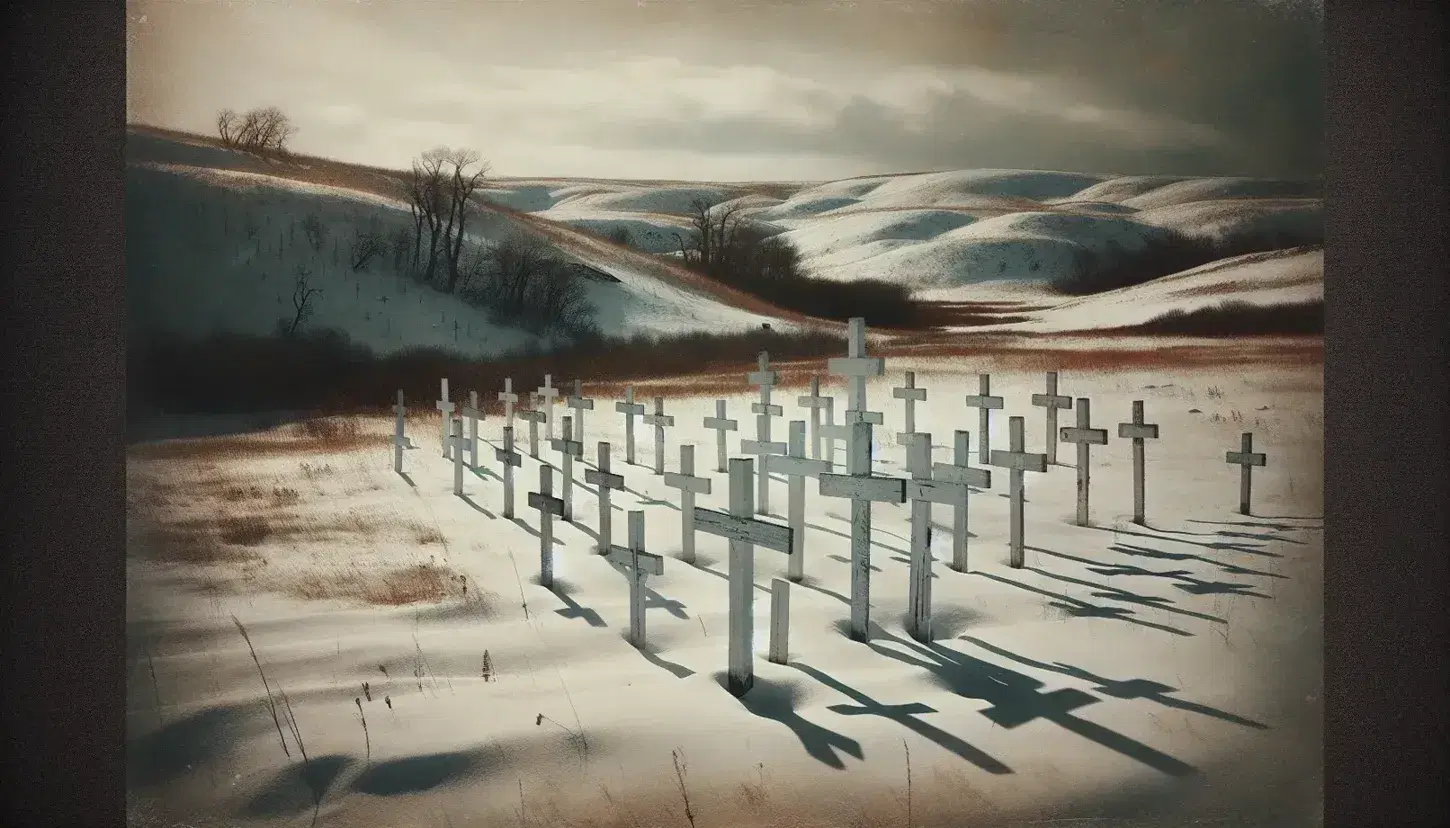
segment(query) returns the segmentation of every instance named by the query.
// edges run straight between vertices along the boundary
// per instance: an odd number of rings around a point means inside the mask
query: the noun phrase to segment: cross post
[[[995,450],[991,451],[991,465],[1009,469],[1010,507],[1010,565],[1014,568],[1022,568],[1025,564],[1024,527],[1024,473],[1028,471],[1043,473],[1047,470],[1046,456],[1042,454],[1030,454],[1025,451],[1024,418],[1019,416],[1009,417],[1009,451]]]
[[[1266,454],[1253,452],[1253,436],[1251,432],[1246,432],[1241,435],[1241,449],[1237,452],[1226,452],[1226,463],[1239,465],[1241,470],[1239,514],[1250,515],[1252,468],[1256,466],[1266,466]]]
[[[729,600],[728,689],[733,695],[742,696],[751,689],[754,680],[752,654],[753,636],[754,568],[754,547],[761,546],[788,554],[792,544],[791,529],[753,518],[751,477],[754,472],[754,461],[748,458],[732,458],[729,463],[730,511],[725,513],[695,506],[696,527],[701,531],[727,538],[729,542]]]
[[[1132,422],[1119,424],[1119,438],[1132,440],[1133,456],[1134,515],[1133,522],[1139,525],[1146,525],[1145,508],[1145,439],[1159,439],[1159,425],[1145,423],[1144,401],[1137,400],[1132,403]]]
[[[810,410],[810,442],[811,448],[810,459],[821,459],[821,410],[826,407],[827,397],[820,396],[820,379],[819,374],[811,377],[811,394],[798,397],[798,404]]]
[[[638,510],[628,512],[628,545],[624,547],[610,545],[606,556],[610,563],[625,571],[630,580],[630,630],[629,641],[638,649],[644,649],[646,644],[645,627],[644,581],[647,576],[653,575],[658,576],[663,574],[663,557],[644,551],[644,511]]]
[[[561,464],[562,485],[561,490],[563,509],[561,516],[565,521],[572,522],[572,472],[573,458],[582,457],[583,444],[572,437],[572,418],[565,415],[562,419],[562,439],[551,440],[550,445],[562,455]]]
[[[937,503],[965,508],[968,492],[966,484],[932,479],[931,436],[927,433],[907,433],[908,467],[913,478],[905,483],[906,497],[911,503],[911,534],[909,596],[909,634],[920,641],[931,642],[932,531],[931,522],[932,504]]]
[[[547,418],[545,412],[535,409],[525,409],[517,412],[518,418],[527,421],[529,425],[529,454],[534,459],[539,459],[538,448],[538,425]]]
[[[626,386],[625,401],[616,403],[616,411],[625,415],[625,443],[626,455],[625,460],[628,465],[635,465],[634,417],[645,414],[645,406],[635,402],[632,386]]]
[[[845,413],[845,423],[863,421],[879,425],[885,420],[879,412],[866,411],[867,381],[869,377],[882,376],[884,372],[884,359],[866,356],[865,317],[852,317],[848,323],[848,356],[844,358],[832,358],[828,360],[828,370],[831,374],[847,377],[849,381],[848,409]]]
[[[465,452],[466,439],[464,435],[463,421],[461,417],[450,417],[452,433],[449,442],[449,449],[451,450],[454,469],[454,494],[461,497],[463,493],[463,456]]]
[[[542,410],[545,414],[546,439],[550,441],[554,440],[553,419],[554,400],[560,396],[559,390],[552,386],[552,374],[546,374],[543,385],[536,389],[535,394],[542,402]]]
[[[852,434],[848,448],[847,475],[825,474],[820,476],[819,491],[822,496],[846,497],[851,499],[851,637],[862,642],[869,641],[870,586],[871,506],[873,501],[901,504],[905,502],[905,480],[871,475],[872,424],[862,419],[850,424]]]
[[[800,582],[804,575],[805,509],[805,477],[818,477],[830,472],[830,467],[822,460],[805,458],[805,421],[791,421],[789,425],[788,454],[762,455],[762,467],[766,473],[777,473],[786,475],[788,479],[788,524],[792,531],[793,541],[788,564],[788,579],[793,582]]]
[[[767,351],[762,351],[758,354],[757,371],[747,374],[747,382],[759,386],[760,402],[752,404],[751,411],[757,415],[757,439],[753,442],[756,447],[780,445],[771,441],[771,416],[783,416],[783,407],[771,403],[771,394],[773,386],[779,382],[779,374],[769,369],[769,355]],[[763,514],[769,511],[768,494],[769,474],[762,472],[757,479],[757,512]],[[766,452],[762,450],[754,452],[764,457]],[[742,451],[751,451],[743,447]]]
[[[654,474],[659,475],[664,475],[665,439],[665,428],[674,426],[674,416],[664,414],[664,408],[663,397],[657,396],[654,399],[654,413],[643,417],[642,422],[654,426],[655,434],[655,465]]]
[[[924,402],[927,398],[927,389],[915,387],[915,371],[905,371],[905,386],[893,388],[893,396],[904,401],[905,421],[905,431],[897,434],[898,442],[907,443],[911,441],[910,435],[916,432],[915,421],[915,406],[917,402]]]
[[[403,453],[405,449],[415,448],[411,443],[406,435],[406,414],[407,410],[404,400],[404,390],[398,389],[394,408],[395,416],[395,426],[393,442],[394,452],[394,473],[403,474]]]
[[[441,386],[440,397],[436,404],[436,408],[440,411],[441,421],[441,433],[442,455],[445,459],[449,457],[449,418],[454,409],[454,405],[449,398],[448,378],[441,378]]]
[[[470,390],[470,400],[468,405],[462,408],[461,412],[462,416],[467,418],[469,422],[468,436],[465,445],[468,451],[470,469],[475,469],[479,466],[478,457],[478,438],[479,422],[487,418],[484,410],[478,406],[478,393]]]
[[[1077,427],[1063,427],[1060,432],[1062,441],[1077,444],[1077,506],[1076,523],[1080,526],[1089,526],[1090,449],[1091,445],[1106,445],[1108,441],[1108,430],[1090,427],[1090,400],[1086,398],[1077,398]]]
[[[508,519],[514,519],[514,469],[522,464],[522,456],[515,451],[514,442],[514,428],[511,424],[503,427],[503,448],[495,448],[495,458],[503,464],[504,498],[503,516]]]
[[[970,436],[968,431],[958,430],[954,431],[953,459],[952,464],[938,463],[932,465],[934,479],[985,489],[991,487],[991,473],[989,469],[970,468],[969,463]],[[953,560],[950,568],[965,574],[969,571],[968,550],[969,527],[968,500],[954,505],[953,544]]]
[[[988,463],[990,455],[990,433],[991,411],[1004,409],[1004,397],[991,395],[991,375],[983,372],[979,377],[979,394],[966,396],[966,406],[979,409],[979,444],[977,456],[979,463]]]
[[[666,486],[677,489],[681,492],[681,502],[682,560],[693,564],[695,560],[695,533],[694,506],[696,494],[709,494],[711,490],[711,479],[694,476],[694,446],[690,444],[680,445],[680,473],[664,473],[664,482]]]
[[[708,429],[716,430],[717,436],[717,471],[723,473],[727,471],[727,460],[728,454],[726,438],[726,433],[737,430],[738,426],[737,421],[726,418],[726,409],[727,401],[723,399],[716,399],[715,404],[715,416],[704,418],[704,426]]]
[[[512,427],[514,422],[515,407],[519,399],[518,394],[513,391],[512,382],[512,378],[505,378],[504,391],[497,393],[497,399],[505,404],[505,409],[506,425]]]
[[[553,589],[553,560],[552,556],[553,534],[553,517],[563,515],[563,501],[552,494],[552,467],[542,463],[539,467],[540,477],[540,491],[528,493],[528,505],[540,512],[540,576],[541,584],[547,589]]]
[[[580,443],[585,442],[584,422],[584,412],[593,410],[595,400],[582,396],[582,381],[576,378],[573,383],[573,394],[566,398],[566,405],[574,410],[575,437]]]
[[[598,503],[600,512],[599,525],[599,536],[597,550],[600,554],[607,554],[612,542],[612,520],[611,491],[625,488],[624,477],[610,472],[610,443],[600,442],[598,446],[598,456],[597,469],[585,469],[585,481],[594,484],[598,487]]]
[[[1058,371],[1046,373],[1046,394],[1032,394],[1031,405],[1046,408],[1046,437],[1045,452],[1046,462],[1050,465],[1057,465],[1058,425],[1058,409],[1072,409],[1072,398],[1058,394]]]
[[[778,664],[787,664],[789,654],[789,614],[790,582],[777,578],[772,580],[771,591],[771,604],[769,650],[768,661]]]

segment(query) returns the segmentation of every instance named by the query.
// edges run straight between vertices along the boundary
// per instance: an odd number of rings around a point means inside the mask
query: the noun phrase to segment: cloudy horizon
[[[1095,173],[1315,177],[1322,167],[1322,16],[1316,0],[882,0],[878,2],[738,2],[703,0],[480,0],[476,2],[251,2],[132,0],[128,3],[128,121],[212,134],[218,109],[276,105],[299,127],[291,148],[303,153],[396,169],[432,145],[461,145],[479,149],[497,175],[702,180],[818,180],[935,169],[980,168],[1052,169]]]

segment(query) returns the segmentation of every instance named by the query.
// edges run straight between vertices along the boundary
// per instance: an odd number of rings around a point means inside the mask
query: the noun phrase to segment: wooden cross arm
[[[768,473],[815,477],[829,473],[831,468],[830,464],[823,460],[817,460],[780,454],[767,454],[762,456],[762,465]]]
[[[711,479],[673,472],[665,472],[664,477],[664,484],[669,487],[698,494],[711,494]]]
[[[542,411],[530,409],[525,409],[516,412],[516,416],[521,419],[527,421],[541,423],[547,421],[547,414]]]
[[[782,442],[765,442],[753,440],[741,440],[741,453],[761,455],[778,454],[786,454],[788,450],[787,444]]]
[[[527,502],[530,507],[556,516],[562,516],[564,504],[562,499],[535,492],[529,492]]]
[[[882,502],[901,503],[906,502],[905,485],[907,481],[897,478],[833,474],[829,473],[819,476],[819,493],[823,496],[830,496]]]
[[[776,416],[783,416],[784,411],[782,406],[774,404],[764,404],[758,403],[752,403],[751,408],[752,413],[759,414],[766,414]]]
[[[760,386],[771,386],[779,384],[780,375],[776,372],[767,370],[752,372],[747,375],[747,383]]]
[[[1226,453],[1226,463],[1248,466],[1266,466],[1266,454],[1260,453],[1247,453],[1230,451]]]
[[[994,410],[999,410],[1004,408],[1004,398],[999,396],[977,395],[969,395],[965,397],[965,406]]]
[[[991,471],[987,469],[982,469],[943,463],[934,463],[932,469],[933,477],[939,480],[982,488],[991,488]]]
[[[798,397],[798,405],[810,409],[825,408],[833,398],[810,395],[807,395]]]
[[[733,431],[738,430],[738,423],[734,420],[711,417],[704,418],[704,427],[720,431]]]
[[[640,403],[615,402],[615,407],[617,412],[632,415],[640,415],[645,413],[645,406]]]
[[[927,389],[923,388],[909,387],[899,387],[893,389],[893,397],[897,399],[923,401],[927,400]]]
[[[646,574],[658,576],[663,574],[663,558],[659,555],[642,551],[635,552],[628,548],[615,545],[611,545],[606,555],[607,560],[618,566],[632,569],[636,560],[640,571]]]
[[[990,465],[1004,468],[1043,473],[1047,470],[1046,458],[1045,454],[1031,454],[1019,452],[992,450],[990,454]]]
[[[618,474],[591,469],[586,469],[584,476],[585,481],[608,489],[622,489],[625,485],[624,477]]]
[[[828,359],[828,370],[831,374],[852,377],[865,377],[880,376],[884,374],[884,359],[879,357],[837,357]]]
[[[790,554],[793,533],[791,528],[749,518],[738,517],[730,514],[700,507],[694,507],[695,529],[758,547],[763,547]]]
[[[1054,408],[1071,409],[1073,405],[1072,398],[1067,396],[1044,394],[1033,394],[1031,397],[1031,404],[1035,406],[1041,406]]]
[[[866,422],[876,425],[880,425],[884,424],[884,416],[881,412],[865,411],[858,411],[851,409],[847,409],[843,416],[848,424],[853,422],[853,418],[861,422]]]
[[[831,438],[849,440],[852,436],[852,430],[850,424],[833,424],[820,426],[819,430],[822,435]]]
[[[575,397],[571,397],[566,398],[566,405],[571,408],[586,410],[594,410],[594,400],[589,398]]]
[[[1105,445],[1108,441],[1108,432],[1104,429],[1072,427],[1062,427],[1060,431],[1061,440],[1065,442],[1099,445]]]
[[[674,415],[647,415],[642,418],[643,422],[650,425],[673,427],[675,423]]]
[[[956,482],[928,480],[929,481],[905,481],[905,493],[907,500],[920,501],[956,506],[966,506],[968,499],[968,487]]]
[[[1155,424],[1120,423],[1118,427],[1118,436],[1123,439],[1159,439],[1159,426]]]
[[[522,463],[522,458],[520,454],[516,452],[495,448],[495,459],[509,466],[521,467]]]
[[[583,445],[581,442],[556,438],[549,441],[551,446],[562,454],[567,454],[577,458],[582,458]]]

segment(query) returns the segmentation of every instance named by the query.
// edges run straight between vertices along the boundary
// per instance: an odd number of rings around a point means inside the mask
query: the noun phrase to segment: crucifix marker
[[[504,497],[503,515],[506,519],[514,519],[514,469],[522,465],[522,459],[514,447],[514,427],[510,425],[503,428],[503,448],[495,448],[495,458],[503,464]]]
[[[757,513],[763,514],[769,511],[768,487],[770,475],[764,469],[764,457],[768,452],[767,447],[782,445],[771,441],[771,416],[783,416],[782,406],[771,404],[772,387],[779,382],[779,374],[769,369],[769,355],[767,351],[762,351],[758,354],[757,371],[747,374],[747,381],[759,387],[760,401],[752,405],[751,409],[757,416],[757,439],[751,443],[749,449],[742,443],[742,451],[760,455],[762,472],[757,479]],[[785,453],[783,446],[775,453]]]
[[[1004,409],[1004,397],[991,395],[991,375],[983,372],[979,377],[979,393],[975,395],[967,395],[966,406],[979,408],[979,445],[977,455],[978,463],[988,463],[990,456],[990,433],[991,411]]]
[[[1119,424],[1119,438],[1132,440],[1133,456],[1134,515],[1133,522],[1139,525],[1146,525],[1145,508],[1145,439],[1159,439],[1159,425],[1145,423],[1144,401],[1137,400],[1132,403],[1132,422]]]
[[[572,487],[573,459],[582,456],[583,444],[572,437],[572,418],[566,415],[562,420],[562,439],[550,439],[550,445],[562,455],[561,464],[562,485],[561,490],[563,509],[561,516],[565,521],[572,522]]]
[[[695,541],[694,504],[696,494],[709,494],[711,490],[711,481],[707,478],[694,476],[694,445],[685,444],[680,446],[680,473],[664,473],[664,482],[666,486],[677,489],[681,492],[682,560],[688,563],[695,563]]]
[[[538,448],[538,425],[546,420],[546,414],[542,411],[534,409],[525,409],[517,412],[517,417],[529,423],[529,454],[534,459],[539,459]]]
[[[463,456],[465,452],[466,440],[464,433],[462,418],[456,416],[451,418],[452,433],[449,440],[448,446],[451,451],[454,469],[454,480],[453,491],[456,496],[463,496]]]
[[[969,491],[965,483],[932,479],[934,469],[931,459],[931,436],[926,433],[908,433],[907,437],[908,447],[908,467],[913,479],[905,483],[906,499],[911,502],[910,580],[908,601],[910,622],[908,632],[919,641],[931,642],[931,593],[932,563],[931,542],[932,536],[931,517],[932,505],[937,503],[965,509]]]
[[[479,465],[478,458],[478,438],[479,422],[487,417],[478,404],[478,395],[476,391],[470,391],[470,400],[468,405],[462,408],[461,415],[469,420],[468,436],[464,444],[468,451],[470,469],[477,469]]]
[[[566,398],[566,405],[574,411],[575,437],[580,443],[585,442],[584,421],[584,412],[593,410],[595,400],[582,396],[582,380],[575,379],[573,383],[573,394]]]
[[[535,393],[542,403],[541,409],[545,415],[546,439],[550,441],[554,440],[553,421],[553,408],[555,399],[560,396],[559,390],[552,386],[552,374],[546,374],[543,385],[536,389]]]
[[[645,414],[645,406],[635,402],[634,397],[633,387],[627,385],[624,402],[616,402],[616,411],[625,415],[625,459],[627,464],[635,465],[634,420],[636,416]]]
[[[1239,512],[1244,515],[1250,515],[1251,491],[1251,480],[1252,468],[1256,466],[1265,466],[1267,459],[1266,454],[1253,452],[1253,436],[1251,432],[1246,432],[1241,435],[1241,447],[1239,452],[1230,451],[1226,453],[1226,463],[1240,465],[1241,472]]]
[[[821,460],[821,410],[826,407],[830,398],[820,396],[820,377],[816,375],[811,377],[811,394],[798,397],[798,404],[810,410],[810,459]]]
[[[606,556],[610,563],[623,570],[630,579],[629,589],[630,593],[630,641],[637,649],[645,649],[645,630],[644,580],[649,575],[663,575],[663,557],[644,551],[644,512],[640,510],[628,512],[628,545],[624,547],[609,545]]]
[[[440,398],[436,403],[436,408],[440,411],[441,419],[441,433],[442,455],[445,459],[449,457],[449,422],[450,416],[454,409],[454,405],[449,398],[448,378],[441,378]]]
[[[564,501],[552,495],[552,467],[542,463],[539,467],[540,477],[540,491],[528,493],[528,505],[540,512],[540,577],[541,585],[548,589],[553,589],[553,560],[552,556],[553,534],[553,518],[564,514]]]
[[[1061,429],[1061,438],[1063,442],[1073,443],[1077,445],[1077,508],[1076,521],[1079,526],[1089,526],[1090,446],[1095,445],[1107,445],[1109,432],[1105,429],[1092,428],[1090,424],[1090,400],[1086,398],[1077,398],[1077,427],[1065,427]]]
[[[936,463],[931,467],[934,479],[985,489],[991,487],[991,473],[989,469],[971,468],[969,464],[969,454],[970,436],[968,431],[958,430],[954,432],[953,460],[951,464]],[[969,572],[968,550],[969,526],[969,500],[964,498],[961,503],[953,505],[954,513],[953,538],[953,560],[950,568],[962,573]]]
[[[717,471],[723,473],[727,471],[727,463],[728,455],[726,437],[726,432],[737,431],[738,425],[736,421],[726,418],[726,409],[727,401],[723,399],[716,399],[715,404],[715,416],[704,418],[704,426],[709,429],[715,430],[717,434]]]
[[[1034,454],[1025,452],[1024,418],[1019,416],[1009,417],[1009,451],[995,450],[991,451],[991,465],[1009,469],[1010,507],[1010,565],[1014,568],[1022,568],[1025,564],[1024,529],[1024,473],[1028,471],[1043,473],[1047,471],[1047,461],[1044,454]]]
[[[904,401],[905,420],[905,430],[897,435],[898,442],[911,443],[911,435],[916,432],[915,421],[915,406],[917,402],[925,402],[927,398],[927,392],[925,388],[918,388],[915,384],[915,371],[906,371],[905,376],[905,386],[893,388],[893,396]]]
[[[394,454],[394,472],[403,474],[403,451],[414,448],[406,434],[406,408],[403,389],[398,389],[395,406],[395,427],[393,440]]]
[[[858,641],[869,642],[871,515],[871,502],[905,503],[905,480],[871,475],[871,422],[857,421],[850,425],[852,435],[849,441],[847,475],[825,474],[820,476],[819,492],[823,496],[851,498],[851,636]]]
[[[597,551],[601,554],[607,554],[612,543],[612,527],[611,490],[622,490],[625,486],[624,477],[610,472],[610,443],[600,442],[598,446],[598,455],[597,469],[585,469],[585,481],[598,487],[598,502],[600,513]]]
[[[754,547],[761,546],[788,554],[792,544],[792,531],[788,528],[753,518],[751,477],[754,473],[754,461],[748,458],[732,458],[729,463],[730,511],[725,513],[699,507],[695,508],[696,527],[701,531],[727,538],[729,542],[729,599],[728,689],[736,696],[744,695],[753,685],[753,660]]]
[[[1059,437],[1058,426],[1058,409],[1072,409],[1072,397],[1058,394],[1058,373],[1054,371],[1046,373],[1046,393],[1031,395],[1031,405],[1046,408],[1046,431],[1045,452],[1046,462],[1050,465],[1057,464],[1057,446]]]
[[[655,465],[654,474],[659,475],[664,475],[665,439],[665,428],[674,426],[674,417],[670,415],[665,415],[663,397],[657,396],[654,399],[654,413],[641,418],[643,423],[654,426],[655,434]]]
[[[497,393],[497,399],[505,404],[505,408],[506,426],[512,427],[514,422],[515,407],[519,400],[518,394],[513,391],[512,382],[512,378],[505,378],[504,391]]]
[[[847,377],[849,381],[848,407],[844,415],[844,423],[863,421],[879,426],[885,420],[881,413],[867,411],[867,382],[869,377],[882,376],[884,372],[884,359],[866,356],[865,317],[852,317],[848,323],[848,356],[844,358],[832,358],[828,360],[828,370],[831,374]]]
[[[788,566],[788,579],[793,582],[800,582],[804,575],[805,509],[805,477],[818,477],[830,472],[830,467],[823,460],[807,459],[805,455],[805,421],[790,421],[788,454],[762,455],[762,467],[766,473],[778,473],[788,476],[788,496],[787,519],[793,534],[793,540]]]

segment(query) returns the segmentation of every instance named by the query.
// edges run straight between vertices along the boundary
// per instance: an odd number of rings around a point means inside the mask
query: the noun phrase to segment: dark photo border
[[[3,6],[4,129],[0,131],[3,293],[4,380],[0,410],[8,443],[0,464],[4,564],[3,627],[0,824],[11,826],[95,826],[124,824],[124,434],[125,430],[123,168],[126,9],[122,3],[39,0]],[[1333,826],[1446,825],[1445,652],[1447,474],[1447,253],[1447,14],[1450,3],[1327,0],[1326,271],[1325,823]]]

